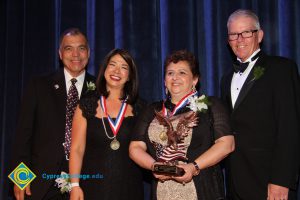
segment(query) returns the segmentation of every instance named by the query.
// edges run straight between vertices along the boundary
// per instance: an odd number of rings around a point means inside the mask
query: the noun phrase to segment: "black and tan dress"
[[[223,136],[230,135],[231,131],[229,124],[229,117],[227,112],[221,102],[216,98],[210,97],[211,106],[209,108],[209,112],[198,114],[198,124],[186,132],[188,133],[178,145],[176,150],[173,146],[167,144],[167,140],[164,140],[158,135],[165,130],[165,126],[161,125],[155,116],[155,111],[161,111],[163,102],[158,102],[148,106],[140,116],[134,129],[135,136],[131,139],[137,141],[144,141],[147,146],[147,150],[150,155],[157,160],[175,160],[173,159],[183,160],[184,157],[188,159],[186,162],[191,162],[210,148],[215,140]],[[198,176],[193,177],[192,181],[183,185],[182,184],[172,180],[163,182],[153,181],[153,199],[170,199],[191,200],[195,199],[208,200],[223,199],[225,195],[224,192],[223,179],[221,169],[219,165],[217,165],[201,170]],[[170,118],[173,128],[177,126],[181,119],[188,115],[192,111],[187,107],[182,107],[175,115]],[[169,111],[174,109],[175,105],[166,100],[165,106]]]

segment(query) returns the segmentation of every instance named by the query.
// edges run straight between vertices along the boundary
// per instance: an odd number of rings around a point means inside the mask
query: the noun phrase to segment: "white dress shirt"
[[[251,61],[251,58],[255,55],[261,50],[259,49],[258,49],[243,63],[248,62],[249,62],[249,64],[245,71],[241,73],[241,72],[234,73],[232,78],[231,85],[231,97],[232,103],[233,109],[235,104],[235,103],[241,90],[243,85],[252,69],[258,58],[254,59],[256,60]],[[239,58],[237,60],[241,61]]]
[[[67,95],[69,90],[69,89],[72,83],[71,84],[71,79],[74,78],[76,78],[77,82],[75,84],[76,87],[78,92],[79,98],[80,98],[83,86],[85,75],[86,71],[85,71],[77,77],[72,77],[66,69],[64,68],[65,81],[66,85],[66,89]]]

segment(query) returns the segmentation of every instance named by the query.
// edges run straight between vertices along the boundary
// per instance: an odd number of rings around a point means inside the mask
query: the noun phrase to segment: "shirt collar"
[[[71,83],[71,79],[74,78],[78,79],[77,80],[76,84],[79,83],[77,84],[83,85],[85,75],[86,71],[84,70],[85,71],[78,76],[76,77],[71,76],[69,72],[64,68],[64,72],[65,78],[66,83]]]
[[[240,61],[242,60],[238,58],[236,59],[241,62],[244,63],[249,62],[250,63],[256,60],[256,59],[252,61],[252,59],[251,61],[252,57],[256,55],[261,49],[259,47],[257,50],[253,52],[251,56],[246,60],[244,62]]]

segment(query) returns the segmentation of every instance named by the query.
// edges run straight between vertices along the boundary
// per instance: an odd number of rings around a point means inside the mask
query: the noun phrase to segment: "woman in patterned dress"
[[[178,176],[153,172],[155,178],[153,181],[153,199],[186,199],[190,200],[195,199],[208,200],[221,199],[225,198],[223,182],[221,169],[218,163],[234,150],[234,141],[229,124],[229,117],[222,103],[216,97],[206,97],[203,95],[199,97],[196,89],[199,85],[200,73],[195,56],[189,52],[184,50],[180,50],[175,52],[167,57],[164,65],[165,81],[167,96],[166,100],[154,103],[148,106],[141,114],[134,129],[134,134],[129,148],[130,156],[137,164],[144,168],[152,171],[157,164],[174,165],[184,170],[184,175]]]

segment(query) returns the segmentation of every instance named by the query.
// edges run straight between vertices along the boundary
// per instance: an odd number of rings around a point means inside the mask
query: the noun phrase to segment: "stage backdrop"
[[[104,56],[112,49],[118,47],[128,49],[135,59],[139,69],[140,85],[140,96],[149,101],[157,100],[163,97],[164,91],[164,85],[162,76],[164,59],[172,50],[185,49],[194,52],[200,63],[202,92],[209,95],[219,95],[219,84],[221,77],[231,66],[231,59],[226,40],[227,35],[226,22],[230,13],[239,8],[253,9],[258,15],[265,34],[262,47],[264,51],[270,54],[285,56],[293,59],[300,65],[300,0],[294,0],[164,0],[1,0],[0,55],[0,89],[1,93],[0,104],[1,115],[0,120],[1,129],[0,146],[0,199],[8,199],[9,181],[7,177],[12,141],[14,136],[18,113],[23,90],[31,77],[53,71],[59,68],[58,55],[59,34],[65,29],[71,27],[77,27],[83,30],[88,36],[91,49],[91,57],[88,68],[89,72],[96,75],[100,64]]]

